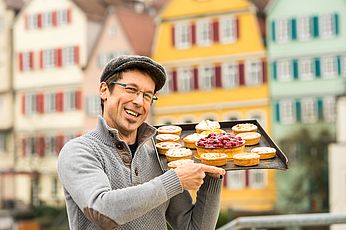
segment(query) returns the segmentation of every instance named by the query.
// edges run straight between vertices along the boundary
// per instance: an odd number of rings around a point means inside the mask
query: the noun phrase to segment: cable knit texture
[[[58,174],[64,188],[67,211],[71,230],[122,229],[167,229],[167,221],[175,229],[215,229],[219,210],[220,194],[222,181],[207,176],[204,183],[198,192],[196,203],[193,204],[190,194],[182,189],[181,184],[174,170],[163,172],[160,166],[152,140],[155,133],[155,128],[145,123],[138,129],[138,147],[133,160],[128,145],[119,138],[117,130],[108,127],[101,115],[96,129],[82,136],[68,142],[61,150],[58,161]]]

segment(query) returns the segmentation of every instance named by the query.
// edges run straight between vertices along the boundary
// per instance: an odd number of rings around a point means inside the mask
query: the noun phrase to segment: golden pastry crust
[[[166,125],[159,127],[157,130],[159,134],[175,134],[179,136],[181,135],[182,129],[181,127],[174,125]]]
[[[167,149],[166,155],[165,153],[168,162],[174,161],[176,160],[187,159],[191,159],[192,157],[192,151],[190,149],[186,148],[173,148],[168,150]]]
[[[201,133],[203,131],[207,130],[211,130],[220,129],[220,125],[218,121],[204,120],[202,120],[202,121],[198,123],[195,127],[197,133]]]
[[[240,137],[244,139],[245,141],[245,145],[249,146],[250,145],[255,145],[259,143],[260,142],[261,134],[260,134],[256,132],[244,132],[242,133],[238,133],[236,136],[236,137]]]
[[[175,134],[157,134],[155,138],[157,142],[171,141],[175,142],[179,142],[180,140],[180,136]]]
[[[167,166],[169,167],[167,168],[173,169],[185,164],[190,164],[195,162],[191,159],[179,159],[181,160],[177,160],[169,162],[168,162]]]
[[[258,127],[256,125],[249,123],[242,123],[235,125],[231,128],[234,134],[236,134],[244,132],[257,132]]]
[[[271,147],[256,147],[251,150],[251,152],[256,153],[260,155],[260,159],[267,159],[274,158],[276,155],[276,149]]]
[[[186,147],[192,149],[196,149],[196,142],[201,138],[207,136],[205,135],[200,134],[196,133],[192,133],[194,134],[190,134],[183,138],[185,148]]]
[[[210,152],[206,153],[202,153],[200,157],[201,163],[213,166],[222,166],[227,164],[227,154],[223,153],[213,153]]]
[[[168,150],[172,148],[179,148],[183,146],[179,143],[175,142],[160,142],[156,144],[156,148],[158,149],[159,154],[165,155]]]
[[[205,130],[200,133],[203,135],[207,135],[211,133],[215,133],[218,134],[222,133],[226,133],[227,132],[221,129],[213,129],[211,130]]]
[[[234,155],[233,157],[233,161],[235,165],[242,166],[253,166],[258,165],[260,160],[260,156],[258,154],[254,153],[247,153],[243,152],[245,153],[239,153]]]

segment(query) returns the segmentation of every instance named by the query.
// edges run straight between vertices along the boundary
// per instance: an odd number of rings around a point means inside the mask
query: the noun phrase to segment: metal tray
[[[271,159],[260,160],[259,164],[255,166],[238,166],[234,164],[232,160],[228,162],[225,166],[220,166],[227,171],[235,170],[256,169],[269,169],[288,170],[288,160],[284,153],[281,150],[275,143],[267,133],[258,122],[257,120],[247,119],[249,120],[240,120],[220,122],[219,121],[221,128],[227,132],[231,133],[232,131],[231,129],[234,125],[242,123],[250,123],[255,124],[258,128],[257,133],[258,131],[261,135],[260,143],[256,145],[250,146],[245,147],[246,152],[250,152],[252,148],[262,146],[272,147],[276,149],[276,157]],[[183,138],[188,135],[196,132],[195,129],[196,124],[191,123],[189,124],[173,124],[182,127],[181,140],[181,144],[183,144]],[[166,156],[158,154],[157,149],[156,153],[161,166],[164,170],[168,170]],[[199,163],[200,161],[194,157],[194,161]],[[193,149],[192,152],[194,153],[197,151]],[[156,126],[157,129],[160,126]]]

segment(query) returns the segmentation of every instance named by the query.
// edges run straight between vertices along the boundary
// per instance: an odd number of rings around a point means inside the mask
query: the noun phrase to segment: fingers
[[[224,174],[225,176],[226,171],[222,168],[217,167],[213,166],[206,165],[204,164],[200,164],[201,166],[201,168],[204,172],[218,174],[223,176]]]

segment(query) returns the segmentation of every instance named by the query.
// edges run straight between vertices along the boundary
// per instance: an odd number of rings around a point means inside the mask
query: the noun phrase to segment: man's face
[[[103,91],[102,83],[100,87],[100,92],[101,96],[104,100],[104,117],[107,123],[110,127],[115,128],[123,135],[127,136],[133,134],[137,129],[146,119],[150,110],[151,104],[143,98],[143,93],[135,94],[131,94],[122,85],[115,84],[111,93],[108,89]],[[154,94],[155,84],[151,77],[136,70],[127,71],[122,73],[122,78],[117,81],[117,82],[125,84],[129,87],[148,93]]]

